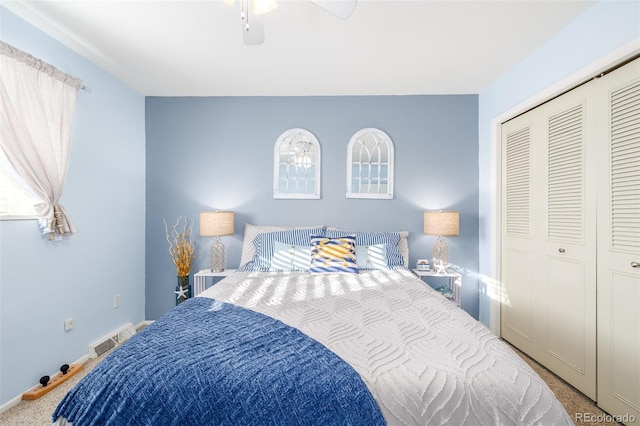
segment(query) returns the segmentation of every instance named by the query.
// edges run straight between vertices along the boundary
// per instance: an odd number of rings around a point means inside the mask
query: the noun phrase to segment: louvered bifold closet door
[[[535,343],[534,335],[535,311],[534,300],[535,290],[535,280],[531,270],[535,263],[534,232],[532,221],[532,207],[535,203],[535,195],[532,191],[532,183],[534,177],[535,164],[532,154],[532,142],[535,133],[530,116],[522,116],[502,125],[502,183],[504,199],[502,205],[502,275],[501,336],[525,352],[533,351]]]
[[[541,249],[539,291],[543,299],[540,304],[540,314],[543,318],[539,323],[540,348],[539,361],[552,371],[591,398],[596,399],[596,182],[595,178],[596,158],[590,138],[596,127],[596,108],[594,104],[594,85],[586,84],[540,107],[544,115],[545,135],[539,146],[545,148],[543,167],[545,178],[545,212],[535,219],[542,221],[544,232]]]
[[[640,59],[635,61],[601,78],[598,84],[603,94],[607,118],[599,154],[603,161],[599,176],[598,221],[598,405],[611,414],[621,416],[624,423],[631,424],[629,419],[631,415],[640,423]]]
[[[593,88],[587,84],[503,124],[502,129],[503,187],[501,281],[503,300],[501,314],[501,336],[595,400],[596,379],[595,268],[595,180],[588,172],[593,165],[587,142],[592,112],[589,95]]]

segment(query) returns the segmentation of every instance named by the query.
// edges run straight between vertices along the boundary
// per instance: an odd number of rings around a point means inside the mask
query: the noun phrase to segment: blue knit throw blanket
[[[352,367],[322,345],[298,330],[269,317],[240,307],[205,298],[194,298],[184,302],[107,356],[65,396],[53,414],[53,421],[61,415],[76,426],[91,425],[319,425],[380,425],[385,423],[378,407],[362,380]]]

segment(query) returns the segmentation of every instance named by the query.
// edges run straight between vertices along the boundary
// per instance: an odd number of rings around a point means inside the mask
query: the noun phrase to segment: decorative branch
[[[190,274],[192,263],[194,259],[194,244],[192,238],[192,231],[193,221],[190,222],[188,217],[184,217],[184,225],[179,230],[180,222],[183,216],[179,216],[170,233],[165,219],[163,219],[165,226],[166,239],[169,244],[169,253],[177,269],[177,276],[187,276]]]

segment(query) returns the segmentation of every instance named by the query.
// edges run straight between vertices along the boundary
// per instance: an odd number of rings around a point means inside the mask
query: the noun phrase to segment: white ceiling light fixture
[[[244,9],[248,9],[248,5],[250,1],[252,7],[252,11],[254,15],[260,15],[271,11],[277,8],[277,2],[274,0],[240,0],[241,6]],[[234,4],[235,0],[221,0],[225,3],[231,6]]]
[[[262,44],[264,41],[264,25],[261,16],[277,8],[277,4],[276,0],[239,0],[241,11],[241,16],[243,31],[243,40],[245,44],[252,45]],[[352,14],[355,9],[357,4],[357,0],[308,0],[313,3],[340,19],[346,20]],[[223,2],[229,5],[233,5],[236,0],[223,0]]]
[[[245,44],[253,45],[264,43],[264,28],[263,23],[259,16],[267,13],[277,8],[277,2],[274,0],[239,0],[240,6],[240,14],[243,31],[243,40]],[[231,6],[235,3],[235,0],[223,0],[223,2]]]
[[[271,11],[277,8],[277,4],[275,0],[252,0],[252,10],[255,15],[260,15]]]

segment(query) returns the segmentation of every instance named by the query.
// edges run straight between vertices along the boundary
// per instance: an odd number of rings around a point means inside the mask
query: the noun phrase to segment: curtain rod
[[[51,77],[79,90],[91,92],[91,89],[83,84],[82,80],[61,71],[56,67],[41,60],[11,45],[0,40],[0,54],[13,58],[18,61],[39,71],[45,73]]]

